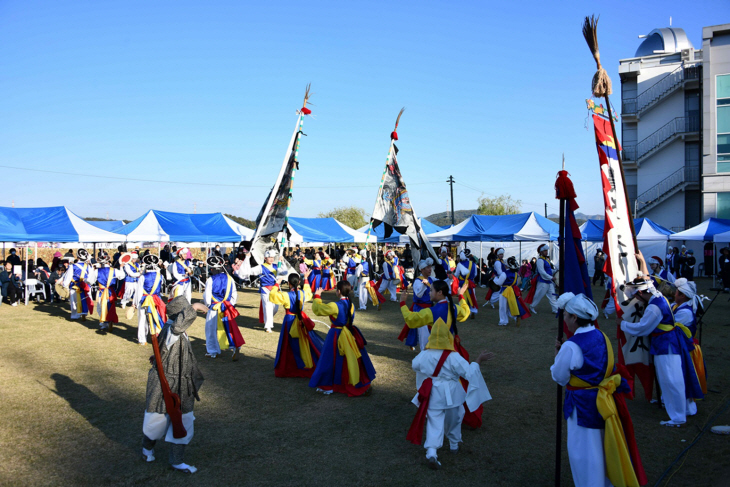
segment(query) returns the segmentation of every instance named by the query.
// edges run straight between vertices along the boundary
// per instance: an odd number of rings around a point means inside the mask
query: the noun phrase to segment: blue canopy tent
[[[90,243],[113,242],[121,242],[125,239],[119,235],[96,227],[61,205],[57,207],[23,208],[16,208],[0,207],[0,241],[7,242],[27,241],[32,242],[86,242]]]
[[[339,222],[333,218],[305,218],[289,217],[288,221],[291,234],[290,243],[364,243],[366,240],[366,234],[351,228]],[[372,242],[378,240],[371,237]]]
[[[380,225],[376,228],[372,229],[370,239],[374,242],[373,236],[377,237],[377,242],[388,243],[400,243],[404,244],[410,241],[409,237],[405,236],[394,230],[389,238],[384,238],[385,225]],[[444,228],[434,224],[427,220],[423,219],[419,219],[420,225],[427,236],[434,233],[444,230]],[[366,225],[357,230],[366,234],[369,225]]]
[[[448,229],[429,235],[430,240],[436,242],[487,242],[552,241],[557,240],[559,229],[558,224],[533,212],[521,214],[511,215],[473,215],[468,219]]]
[[[112,220],[98,221],[84,220],[88,223],[98,228],[108,231],[113,232],[118,229],[125,225],[123,221],[116,221]]]
[[[127,236],[127,241],[138,242],[146,241],[155,242],[171,241],[190,242],[239,242],[247,239],[253,234],[253,230],[242,227],[226,217],[221,213],[199,214],[190,214],[169,212],[154,210],[150,210],[144,215],[114,231]],[[251,235],[245,235],[247,229]]]

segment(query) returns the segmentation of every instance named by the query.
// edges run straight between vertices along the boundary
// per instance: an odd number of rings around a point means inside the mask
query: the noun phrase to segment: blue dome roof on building
[[[680,28],[669,27],[652,30],[645,38],[636,51],[635,57],[641,57],[659,54],[668,54],[680,52],[684,49],[694,48],[687,37],[685,31]]]

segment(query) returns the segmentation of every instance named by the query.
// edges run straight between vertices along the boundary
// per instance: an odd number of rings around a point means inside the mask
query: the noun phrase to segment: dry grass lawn
[[[196,410],[195,436],[186,453],[186,460],[200,469],[193,477],[168,470],[166,444],[158,442],[156,463],[144,464],[140,455],[145,388],[151,348],[136,345],[136,315],[129,324],[124,318],[112,335],[96,334],[97,317],[84,322],[70,322],[67,304],[37,304],[0,307],[0,485],[157,484],[168,481],[186,485],[404,485],[451,485],[530,486],[553,485],[555,385],[550,378],[556,323],[546,302],[540,303],[538,315],[517,326],[497,327],[497,311],[487,307],[459,328],[463,343],[474,355],[484,348],[494,352],[497,358],[482,368],[494,399],[485,405],[484,426],[475,432],[465,427],[463,450],[455,456],[441,450],[442,471],[432,472],[424,464],[424,450],[404,440],[416,407],[409,403],[415,392],[415,375],[409,366],[414,353],[396,339],[402,325],[397,304],[388,302],[380,313],[373,309],[357,314],[356,323],[363,330],[377,373],[371,398],[317,395],[304,379],[276,379],[272,368],[279,333],[265,334],[258,322],[258,293],[248,290],[238,295],[245,356],[234,364],[227,355],[215,360],[205,358],[203,316],[189,329],[193,347],[206,379]],[[666,413],[640,398],[629,403],[647,473],[652,485],[713,415],[722,410],[729,397],[727,349],[730,343],[730,303],[722,293],[707,317],[703,339],[711,392],[685,427],[672,430],[659,425]],[[726,485],[730,476],[730,438],[705,434],[671,480],[671,485]],[[563,457],[563,485],[573,485],[566,453]],[[601,323],[613,339],[615,324],[601,317]],[[716,424],[730,424],[730,412],[718,417]],[[709,281],[699,280],[701,290],[709,294]]]

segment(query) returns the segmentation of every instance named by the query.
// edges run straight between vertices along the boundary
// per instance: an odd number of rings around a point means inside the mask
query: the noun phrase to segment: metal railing
[[[690,183],[699,183],[700,177],[699,166],[686,166],[679,169],[648,190],[639,195],[636,202],[637,212],[660,201],[669,193],[680,186]]]
[[[685,81],[690,80],[699,79],[701,75],[701,65],[696,65],[688,66],[680,65],[674,70],[663,77],[646,90],[634,98],[629,98],[622,100],[622,114],[640,114],[651,107],[658,101],[666,95],[672,92]]]
[[[636,161],[647,155],[660,147],[661,144],[677,135],[692,132],[698,132],[700,127],[700,116],[691,116],[689,117],[677,117],[663,126],[637,144],[636,149]]]

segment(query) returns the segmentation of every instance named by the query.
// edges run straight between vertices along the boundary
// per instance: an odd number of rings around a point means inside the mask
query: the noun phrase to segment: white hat
[[[541,253],[542,251],[549,250],[549,248],[547,244],[541,244],[538,248],[538,253]]]
[[[632,297],[638,292],[642,291],[646,291],[652,294],[656,292],[656,288],[651,280],[642,280],[644,279],[626,283],[623,287],[624,292],[628,298]]]
[[[679,278],[675,280],[674,284],[679,291],[691,300],[696,296],[696,286],[695,282],[689,281],[685,278]]]
[[[366,249],[362,249],[360,252],[360,254],[362,257],[366,257],[367,255],[367,251]]]
[[[177,254],[177,255],[183,257],[187,255],[189,251],[190,250],[186,247],[185,247],[178,249]]]
[[[421,260],[418,265],[420,271],[421,270],[425,269],[425,268],[433,265],[433,259],[429,257],[424,260]]]
[[[440,253],[443,254],[447,254],[448,252],[448,248],[446,246],[442,246],[440,249]]]
[[[496,251],[497,256],[498,255],[504,255],[505,251],[503,248],[501,248]]]
[[[266,258],[272,257],[272,258],[277,256],[277,251],[274,249],[269,249],[265,251],[264,256]]]
[[[570,292],[566,292],[558,298],[557,307],[569,313],[573,314],[581,318],[593,321],[597,319],[599,313],[597,305],[583,294],[576,295]]]
[[[462,260],[466,260],[467,256],[465,252],[460,250],[459,257]]]

